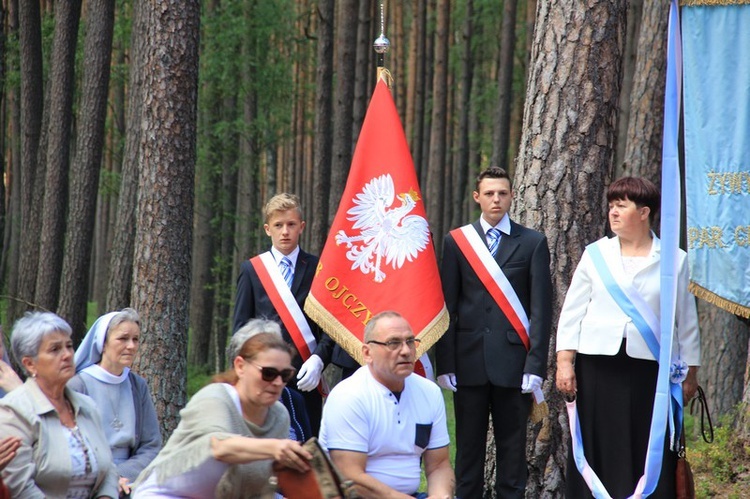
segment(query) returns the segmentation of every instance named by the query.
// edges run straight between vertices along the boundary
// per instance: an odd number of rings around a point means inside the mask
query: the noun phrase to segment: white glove
[[[543,381],[541,377],[533,374],[528,373],[524,373],[521,387],[522,393],[531,393],[537,390],[541,389]]]
[[[310,391],[317,387],[320,381],[322,371],[324,367],[322,359],[317,355],[313,353],[308,360],[303,363],[297,376],[297,388],[302,391]]]
[[[447,374],[439,375],[437,379],[437,384],[444,389],[449,390],[453,392],[457,392],[457,384],[456,377],[455,373],[449,373]]]

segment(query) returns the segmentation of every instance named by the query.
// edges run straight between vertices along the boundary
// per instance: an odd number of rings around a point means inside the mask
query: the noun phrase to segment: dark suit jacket
[[[455,373],[458,385],[480,385],[488,383],[504,387],[521,387],[523,372],[546,377],[549,338],[552,316],[552,294],[549,251],[546,236],[511,221],[511,234],[502,236],[496,259],[517,294],[530,322],[530,350],[527,352],[519,336],[473,270],[450,234],[445,236],[441,270],[442,285],[450,320],[449,328],[436,346],[437,374]],[[486,243],[485,236],[478,219],[473,226]]]
[[[281,325],[283,339],[294,346],[293,342],[288,332],[281,322],[279,316],[250,261],[246,260],[241,265],[237,283],[237,287],[233,326],[235,332],[250,319],[257,318],[264,318],[278,321]],[[291,291],[302,310],[312,282],[319,259],[318,257],[300,250],[294,270],[294,276]],[[312,331],[317,341],[317,346],[313,354],[319,355],[325,366],[330,362],[334,343],[328,335],[322,332],[318,325],[305,315]],[[299,369],[303,361],[299,354],[293,360],[293,366]],[[294,386],[294,382],[290,382],[290,386]]]

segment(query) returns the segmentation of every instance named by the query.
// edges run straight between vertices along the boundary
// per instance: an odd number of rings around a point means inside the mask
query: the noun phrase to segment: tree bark
[[[504,0],[501,42],[498,69],[498,99],[495,118],[495,128],[493,136],[493,149],[491,164],[499,166],[504,169],[508,170],[508,157],[510,142],[510,123],[514,67],[515,33],[517,6],[517,0]]]
[[[409,141],[417,178],[422,180],[422,171],[427,170],[423,166],[423,160],[422,147],[425,123],[425,98],[426,30],[426,0],[417,0],[413,18],[413,25],[410,35],[409,67],[411,76],[407,89],[406,136]]]
[[[627,137],[631,107],[631,103],[634,80],[636,76],[636,65],[639,49],[639,33],[641,25],[641,19],[644,6],[644,0],[632,0],[629,4],[627,18],[627,31],[622,66],[623,78],[620,99],[620,106],[615,158],[615,177],[621,176],[627,143]],[[643,52],[647,59],[651,60],[651,52]]]
[[[352,140],[355,145],[364,119],[369,100],[368,85],[368,80],[371,73],[370,68],[371,53],[373,52],[371,34],[371,24],[374,25],[371,15],[371,9],[373,2],[369,0],[360,0],[359,7],[357,29],[356,56],[354,94],[352,109]],[[377,17],[378,26],[381,18]]]
[[[144,30],[138,34],[149,42],[145,45],[142,95],[144,99],[141,117],[142,132],[139,147],[139,182],[132,301],[142,318],[142,344],[136,368],[149,382],[165,440],[179,422],[179,411],[186,402],[186,365],[192,231],[192,215],[196,153],[196,129],[200,4],[197,0],[153,0],[141,4]]]
[[[661,182],[661,167],[664,103],[666,72],[667,31],[669,4],[655,0],[644,0],[638,42],[638,52],[630,97],[629,114],[627,124],[627,141],[623,161],[623,174],[646,177],[658,186]]]
[[[71,174],[71,193],[65,244],[59,313],[72,326],[76,345],[86,333],[86,317],[90,266],[99,173],[102,161],[113,36],[115,4],[114,0],[89,0],[84,53],[85,61],[78,125],[76,152]]]
[[[212,360],[209,354],[212,337],[216,284],[212,271],[219,243],[213,223],[216,217],[218,199],[222,192],[216,165],[220,163],[222,149],[218,138],[221,107],[220,79],[209,78],[200,86],[199,131],[200,135],[199,144],[200,150],[195,171],[194,189],[192,258],[191,265],[190,312],[189,318],[191,331],[188,352],[188,364],[197,367],[208,367]],[[224,20],[219,12],[217,0],[205,3],[203,17],[203,32],[206,39],[202,51],[205,56],[202,61],[201,70],[206,74],[220,74],[221,59],[217,39]]]
[[[750,337],[750,324],[719,308],[702,300],[697,300],[701,338],[701,367],[699,371],[699,381],[707,395],[710,411],[715,422],[720,416],[731,412],[743,398],[745,364],[748,357],[748,341]]]
[[[469,172],[471,97],[473,82],[474,66],[472,40],[473,30],[473,0],[467,0],[465,6],[466,11],[462,31],[463,54],[461,63],[460,94],[457,109],[459,123],[457,133],[457,149],[455,166],[453,174],[452,207],[452,218],[449,223],[449,228],[460,226],[468,218],[460,207],[464,204],[466,199],[470,197],[470,191],[468,185]]]
[[[627,5],[625,1],[611,2],[597,1],[582,5],[543,0],[538,3],[537,17],[524,118],[523,132],[514,184],[516,195],[512,218],[547,235],[552,259],[551,263],[554,296],[555,324],[571,278],[585,245],[603,235],[606,221],[604,193],[612,174],[620,82],[620,73]],[[544,392],[551,412],[542,424],[529,428],[529,475],[527,494],[529,498],[561,497],[564,489],[564,472],[569,434],[561,396],[554,388],[555,345],[554,332],[550,346],[550,366]]]
[[[426,208],[431,230],[437,241],[442,240],[444,231],[443,214],[445,176],[447,171],[446,162],[446,122],[448,91],[448,41],[450,26],[450,0],[439,0],[437,10],[437,17],[435,51],[435,63],[433,83],[432,118],[430,140],[429,158],[426,187]],[[438,255],[442,249],[436,248]]]
[[[11,323],[33,305],[39,254],[39,234],[41,230],[41,216],[43,189],[43,173],[40,169],[38,152],[40,144],[43,108],[43,80],[40,5],[36,2],[20,1],[19,9],[20,80],[20,110],[21,164],[19,193],[22,197],[20,232],[21,240],[20,244],[18,288],[8,314]]]
[[[345,186],[351,164],[353,146],[352,135],[354,87],[356,52],[358,2],[354,0],[342,0],[339,6],[337,48],[338,53],[336,65],[336,102],[334,110],[334,117],[331,176],[331,187],[329,201],[328,226],[333,221]]]
[[[70,151],[75,59],[76,46],[81,7],[81,0],[71,0],[59,4],[56,9],[54,38],[51,55],[49,116],[48,123],[48,141],[46,151],[47,156],[44,187],[44,200],[42,214],[42,229],[40,235],[39,263],[35,291],[35,301],[41,307],[48,310],[57,310],[61,278],[65,229],[65,219],[68,197],[68,181],[70,165]]]
[[[317,254],[322,251],[329,228],[329,200],[331,189],[332,148],[333,142],[330,133],[326,132],[332,128],[332,111],[333,107],[332,98],[334,22],[335,9],[333,0],[320,0],[317,7],[318,19],[315,121],[315,155],[314,159],[315,171],[312,204],[308,203],[312,208],[312,212],[316,215],[312,218],[311,231],[311,251]]]
[[[135,242],[136,209],[138,190],[138,171],[142,125],[141,119],[144,96],[143,92],[144,56],[148,41],[143,35],[145,29],[142,10],[145,2],[133,2],[133,11],[130,50],[129,93],[127,112],[127,126],[116,217],[114,236],[109,267],[109,288],[107,292],[106,310],[117,310],[130,306],[133,269],[133,254]]]

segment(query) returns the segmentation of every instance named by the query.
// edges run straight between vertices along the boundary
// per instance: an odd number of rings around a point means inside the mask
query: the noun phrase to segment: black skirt
[[[575,364],[577,384],[577,406],[582,435],[584,454],[589,464],[614,499],[626,498],[632,495],[644,470],[658,370],[658,362],[631,358],[626,353],[624,340],[617,356],[591,355],[577,354]],[[664,458],[657,488],[650,498],[674,499],[675,495],[674,479],[677,454],[668,449],[669,434],[667,430]],[[592,497],[591,493],[576,467],[570,447],[568,458],[566,484],[566,498],[573,499]]]

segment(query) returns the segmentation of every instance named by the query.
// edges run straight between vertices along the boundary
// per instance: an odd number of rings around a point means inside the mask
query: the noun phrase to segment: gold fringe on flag
[[[391,89],[393,84],[393,79],[392,75],[389,70],[385,67],[377,67],[377,81],[381,80],[381,79],[385,82],[389,89]]]
[[[365,364],[362,354],[362,342],[347,330],[313,295],[309,294],[304,306],[305,313],[315,322],[320,325],[322,329],[353,357],[361,365]],[[416,354],[418,358],[440,339],[447,329],[449,324],[449,315],[444,305],[440,313],[421,331],[415,331],[415,336],[421,340]]]
[[[696,296],[725,310],[735,315],[750,319],[750,307],[736,303],[726,299],[691,281],[688,288],[690,292]]]
[[[363,365],[364,361],[361,349],[362,343],[345,328],[312,294],[309,294],[304,305],[304,312],[317,324],[361,365]]]
[[[686,7],[701,6],[718,6],[741,5],[750,5],[750,0],[680,0],[679,2],[680,6]]]

